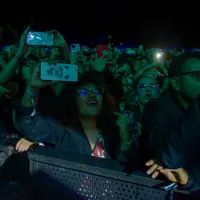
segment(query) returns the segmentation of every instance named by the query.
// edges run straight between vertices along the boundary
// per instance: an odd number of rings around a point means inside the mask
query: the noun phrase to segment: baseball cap
[[[195,58],[200,59],[200,53],[198,52],[186,52],[181,55],[177,56],[173,56],[172,59],[172,63],[171,61],[170,65],[168,69],[168,73],[169,77],[174,77],[178,76],[182,73],[184,69],[184,65],[187,60],[191,58]]]

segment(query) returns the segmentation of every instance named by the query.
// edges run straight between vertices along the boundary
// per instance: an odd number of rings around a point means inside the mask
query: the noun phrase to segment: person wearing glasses
[[[38,113],[31,117],[31,112],[33,109],[31,96],[26,92],[22,100],[22,108],[16,109],[16,115],[15,122],[16,126],[26,138],[22,139],[17,143],[16,148],[19,152],[27,151],[34,142],[30,141],[40,142],[44,142],[52,144],[57,148],[67,151],[76,152],[97,157],[124,160],[133,151],[132,146],[132,138],[129,130],[130,122],[130,118],[119,113],[114,112],[115,110],[115,103],[109,92],[104,85],[105,79],[104,75],[98,72],[88,72],[75,85],[71,91],[64,91],[60,104],[63,111],[60,122],[48,116],[43,116]],[[38,94],[40,88],[29,87],[29,89],[33,94]],[[38,99],[34,102],[37,103]]]
[[[200,189],[200,150],[199,146],[200,140],[200,122],[199,124],[200,115],[200,57],[199,53],[187,54],[189,53],[184,53],[184,54],[173,58],[168,71],[170,84],[168,93],[160,98],[150,101],[145,108],[143,112],[142,123],[142,128],[140,148],[140,156],[143,166],[146,161],[146,166],[149,167],[147,174],[151,175],[155,179],[159,174],[163,174],[170,181],[179,183],[182,186],[181,189],[185,189],[191,191],[195,191]]]
[[[139,137],[141,133],[142,115],[143,110],[146,105],[150,100],[155,98],[159,98],[161,94],[160,89],[160,84],[158,80],[158,79],[151,75],[141,75],[135,82],[135,86],[133,94],[131,94],[126,103],[128,103],[127,104],[124,110],[127,112],[133,113],[133,121],[136,123],[131,123],[131,127],[132,133],[134,129],[135,130],[133,135],[134,135],[136,145],[139,141]]]
[[[144,70],[142,74],[145,76],[146,75],[150,75],[157,79],[159,82],[160,87],[160,91],[162,94],[166,94],[165,93],[168,89],[169,84],[169,80],[168,76],[167,69],[166,69],[163,67],[154,66],[149,68],[148,68]]]
[[[159,87],[159,83],[158,83],[157,79],[150,75],[145,75],[147,76],[142,76],[137,80],[136,85],[136,92],[137,102],[141,112],[143,111],[144,107],[150,100],[154,98],[158,98],[160,95]]]

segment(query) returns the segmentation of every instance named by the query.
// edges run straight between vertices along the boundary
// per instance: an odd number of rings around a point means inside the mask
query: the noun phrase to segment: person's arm
[[[15,71],[20,64],[23,60],[24,59],[24,55],[28,52],[26,52],[27,47],[26,40],[27,35],[30,29],[30,27],[27,27],[25,31],[23,33],[19,43],[19,47],[17,52],[13,59],[6,65],[0,73],[0,85],[4,85],[13,75]]]
[[[32,99],[34,100],[34,104],[37,106],[39,102],[39,97],[40,89],[38,88],[33,88],[29,86],[27,86],[23,97],[22,98],[21,102],[21,106],[25,108],[33,108],[33,104]]]
[[[59,124],[54,118],[43,116],[38,113],[33,117],[31,117],[32,109],[33,108],[27,108],[19,107],[15,109],[15,125],[18,130],[27,138],[34,141],[39,142],[44,142],[55,145],[59,144],[63,137],[65,133],[65,131],[64,127]]]
[[[59,97],[63,91],[64,89],[66,84],[63,82],[59,82],[54,85],[52,86],[51,87],[56,97]]]
[[[119,147],[118,146],[119,150],[117,149],[119,151],[115,151],[117,152],[117,160],[121,162],[126,163],[130,161],[135,159],[136,157],[136,147],[133,143],[126,145],[123,145],[123,148],[121,144],[119,149]]]
[[[171,169],[175,169],[183,167],[188,159],[191,158],[191,155],[199,152],[198,148],[200,139],[200,127],[199,125],[200,111],[199,107],[195,104],[191,105],[185,114],[183,119],[181,120],[179,124],[173,121],[172,115],[170,112],[170,108],[166,105],[159,103],[159,98],[158,100],[154,100],[149,103],[144,110],[143,114],[142,131],[148,134],[142,136],[145,141],[146,139],[146,144],[149,148],[152,157],[157,159],[166,167]]]
[[[27,86],[27,90],[26,90],[21,102],[21,106],[20,107],[16,107],[15,110],[14,123],[17,129],[26,137],[34,141],[40,142],[44,142],[54,144],[58,144],[62,138],[64,134],[64,127],[60,126],[60,125],[57,121],[52,118],[44,117],[37,113],[36,113],[33,118],[31,115],[33,111],[33,106],[32,97],[29,92],[30,92],[34,95],[39,93],[39,89],[34,89],[30,87]],[[34,101],[37,106],[39,98],[37,94],[34,98]]]
[[[196,191],[200,189],[200,163],[199,163],[196,165],[190,166],[186,166],[183,168],[175,169],[171,169],[165,168],[165,166],[160,165],[157,160],[153,159],[152,159],[145,163],[146,166],[150,167],[147,172],[148,175],[151,175],[152,178],[157,178],[159,174],[161,174],[165,176],[169,181],[180,184],[178,189],[182,190],[186,190],[190,192]]]
[[[195,191],[200,190],[200,162],[199,164],[187,167],[185,167],[186,172],[187,170],[188,176],[188,180],[187,184],[179,188],[179,189],[186,190],[190,191],[191,192]]]
[[[116,130],[113,125],[112,131],[116,133],[118,133],[119,138],[116,138],[112,141],[114,141],[115,154],[118,161],[125,162],[129,161],[127,160],[133,160],[136,155],[136,146],[134,143],[133,139],[133,135],[131,131],[130,132],[131,121],[133,121],[133,115],[126,115],[121,113],[115,112],[114,114],[118,116],[118,119],[116,120],[116,124],[119,128],[120,129],[116,128]]]
[[[15,71],[19,66],[21,61],[22,61],[20,57],[16,56],[9,62],[9,63],[5,65],[5,67],[1,70],[0,75],[0,85],[3,85],[14,75]]]

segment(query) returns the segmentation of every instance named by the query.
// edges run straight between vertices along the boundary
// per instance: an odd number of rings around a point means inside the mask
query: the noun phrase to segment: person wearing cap
[[[200,103],[199,99],[200,95],[200,58],[199,54],[190,54],[184,53],[182,56],[174,57],[168,71],[170,84],[168,93],[164,96],[158,99],[151,100],[144,109],[142,120],[142,128],[140,148],[140,155],[142,166],[146,161],[146,166],[150,167],[147,172],[147,174],[152,175],[153,178],[157,177],[160,173],[166,176],[170,181],[178,183],[183,186],[181,189],[185,189],[191,191],[195,191],[200,189],[200,150],[199,146],[200,140],[200,125],[199,121],[200,117]]]

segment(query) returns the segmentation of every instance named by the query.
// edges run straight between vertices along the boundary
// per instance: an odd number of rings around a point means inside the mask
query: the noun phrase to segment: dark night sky
[[[172,10],[165,8],[167,10],[162,10],[161,14],[154,10],[148,9],[148,4],[145,8],[139,5],[135,8],[132,1],[119,1],[118,3],[107,0],[108,1],[95,1],[88,3],[82,2],[81,5],[76,1],[69,2],[67,1],[58,6],[54,5],[49,7],[44,3],[43,7],[37,5],[28,7],[21,12],[17,10],[11,14],[14,16],[5,18],[5,14],[1,21],[7,21],[22,30],[24,25],[27,24],[27,18],[33,16],[36,20],[36,24],[35,29],[41,30],[50,29],[56,29],[64,33],[67,39],[77,40],[79,42],[89,41],[91,43],[96,43],[96,39],[103,35],[112,34],[117,45],[120,42],[126,43],[130,41],[135,44],[143,43],[150,45],[166,46],[177,43],[181,46],[196,46],[200,47],[199,36],[200,31],[198,26],[196,25],[198,22],[198,18],[184,13],[179,15],[177,12],[173,15]],[[146,8],[150,12],[145,12]]]

